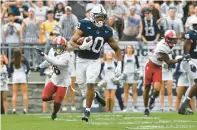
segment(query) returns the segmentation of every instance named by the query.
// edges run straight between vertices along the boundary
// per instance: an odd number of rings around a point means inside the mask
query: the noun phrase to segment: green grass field
[[[49,114],[45,115],[44,114],[26,115],[2,115],[1,118],[1,124],[2,130],[144,130],[148,129],[153,130],[161,130],[159,129],[168,130],[197,130],[197,114],[186,116],[182,115],[178,115],[178,114],[174,112],[172,113],[151,113],[150,117],[146,117],[141,113],[92,113],[90,119],[88,123],[84,122],[81,121],[81,117],[82,115],[81,113],[59,114],[58,116],[58,120],[54,121],[51,120]]]

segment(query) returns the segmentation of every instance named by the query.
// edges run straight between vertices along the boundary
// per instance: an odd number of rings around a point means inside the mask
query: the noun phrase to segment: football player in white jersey
[[[60,109],[61,104],[63,100],[67,90],[67,87],[70,86],[70,78],[69,74],[68,69],[69,64],[70,56],[69,52],[66,51],[66,46],[67,42],[63,37],[59,36],[53,40],[53,44],[54,52],[55,50],[54,56],[49,56],[47,55],[38,48],[36,48],[37,52],[45,59],[45,64],[47,67],[47,64],[51,64],[53,68],[53,73],[51,77],[50,81],[46,86],[43,91],[42,96],[42,100],[44,101],[48,101],[53,100],[53,94],[56,93],[54,99],[54,106],[52,116],[51,115],[52,120],[56,120],[57,118],[57,113]]]
[[[190,107],[189,104],[190,101],[193,96],[196,95],[197,91],[197,17],[196,19],[194,18],[192,22],[191,20],[191,26],[189,31],[185,33],[184,51],[184,54],[188,54],[192,57],[189,60],[185,61],[183,61],[183,63],[182,67],[188,75],[189,83],[190,81],[190,86],[185,95],[185,98],[178,111],[179,114],[193,114],[193,112]]]
[[[177,41],[177,39],[176,34],[174,30],[167,30],[164,35],[164,38],[160,41],[157,43],[156,47],[151,53],[149,57],[149,59],[144,68],[144,92],[143,96],[144,100],[144,105],[145,109],[144,113],[147,117],[149,114],[149,109],[151,109],[154,107],[155,102],[155,98],[158,97],[162,81],[162,66],[163,62],[166,62],[168,64],[173,64],[182,61],[185,57],[185,55],[179,59],[170,59],[168,55],[169,54],[171,53],[172,49],[175,45]],[[151,86],[152,82],[153,84],[153,91],[151,95],[149,104],[149,108],[148,107],[149,93]]]

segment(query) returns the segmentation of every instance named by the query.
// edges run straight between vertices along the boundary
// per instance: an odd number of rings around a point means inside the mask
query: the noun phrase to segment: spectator
[[[183,9],[183,5],[181,1],[170,0],[166,0],[161,6],[161,16],[164,18],[168,16],[168,9],[169,11],[170,7],[174,7],[175,8],[177,13],[176,12],[176,17],[180,18],[181,19],[182,19],[184,14]]]
[[[64,6],[62,2],[60,1],[57,3],[56,4],[54,10],[54,19],[58,21],[60,20],[60,18],[65,12]]]
[[[115,18],[115,23],[119,36],[120,39],[122,36],[123,27],[124,27],[123,17],[125,13],[125,10],[123,9],[124,8],[118,5],[116,0],[111,0],[110,3],[110,7],[105,11],[107,11],[107,15],[110,16],[114,16]]]
[[[69,0],[68,5],[72,7],[73,11],[72,9],[72,12],[78,19],[79,20],[83,19],[85,16],[86,5],[88,1],[83,1],[77,0],[79,1],[70,1]]]
[[[133,111],[137,111],[137,84],[136,84],[138,79],[136,78],[138,78],[136,74],[138,73],[138,70],[140,66],[139,65],[138,58],[139,57],[135,56],[135,51],[133,46],[132,45],[128,45],[130,46],[127,46],[126,50],[126,54],[124,55],[123,68],[123,73],[126,77],[126,79],[124,85],[124,107],[125,107],[123,111],[126,112],[128,109],[128,99],[130,86],[132,88],[133,104]]]
[[[90,20],[91,18],[91,13],[90,12],[92,8],[86,8],[86,14],[85,12],[86,17],[83,19],[87,20]]]
[[[70,6],[66,6],[65,9],[65,14],[61,16],[59,23],[62,30],[62,34],[65,39],[70,40],[70,39],[74,33],[78,24],[78,20],[76,16],[73,14],[72,13],[72,8]]]
[[[15,22],[19,23],[23,22],[21,21],[28,16],[28,11],[27,13],[28,9],[28,6],[23,3],[23,1],[19,0],[17,0],[14,5],[13,2],[8,2],[8,4],[10,7],[10,12],[14,13],[15,17]]]
[[[191,26],[191,21],[194,20],[192,19],[197,20],[197,5],[195,5],[195,7],[194,12],[196,13],[187,18],[185,25],[185,31],[187,32]]]
[[[86,5],[86,9],[91,9],[95,7],[96,6],[102,6],[102,7],[104,6],[97,1],[99,0],[91,0],[91,2]]]
[[[12,109],[13,114],[16,114],[16,107],[17,97],[19,86],[20,86],[22,90],[23,100],[23,107],[24,105],[23,113],[25,114],[27,113],[28,105],[28,88],[27,79],[27,75],[29,71],[29,64],[27,60],[22,56],[22,52],[20,48],[15,48],[14,51],[13,55],[13,59],[10,65],[10,74],[12,74],[12,86],[13,90],[12,101],[12,105],[13,111]]]
[[[30,44],[28,45],[34,45],[39,44],[41,43],[40,38],[40,26],[41,22],[35,18],[35,10],[33,8],[29,8],[28,13],[28,18],[24,19],[21,26],[21,32],[20,39],[22,44],[26,45]],[[24,49],[24,53],[27,59],[32,60],[33,67],[36,68],[39,64],[40,61],[41,63],[41,60],[36,51],[36,50],[31,48],[29,49],[25,48],[27,49]],[[32,54],[32,59],[31,57]]]
[[[143,27],[142,23],[141,16],[136,14],[135,11],[136,7],[134,6],[130,6],[130,13],[126,15],[125,14],[124,21],[124,26],[123,35],[121,39],[123,41],[136,41],[141,38]]]
[[[49,35],[53,32],[53,28],[55,27],[56,24],[57,26],[57,21],[55,20],[54,19],[53,13],[54,14],[52,10],[48,10],[47,13],[47,20],[42,23],[40,27],[40,37],[41,43],[45,43],[45,53],[49,53],[48,52],[51,47],[50,48],[53,38]]]
[[[43,1],[41,0],[36,1],[36,4],[33,3],[32,0],[29,0],[29,3],[31,7],[35,9],[35,15],[36,19],[43,21],[47,19],[46,18],[47,10],[49,10],[49,7],[43,5]]]
[[[160,35],[159,31],[158,26],[155,19],[152,16],[152,10],[148,8],[147,7],[144,11],[144,13],[145,17],[142,19],[143,27],[142,39],[144,43],[147,43],[149,41],[153,41],[153,43],[157,43],[158,39],[159,39]]]
[[[187,18],[193,15],[194,14],[195,14],[194,10],[195,8],[194,4],[188,4],[190,5],[186,5],[188,9],[187,10],[184,14],[184,16],[182,20],[184,25],[185,25]]]
[[[11,12],[8,14],[8,23],[4,25],[4,31],[5,43],[12,43],[12,46],[14,42],[15,45],[13,46],[15,46],[19,45],[20,41],[19,43],[20,39],[20,24],[16,23],[14,20],[15,15]]]
[[[142,17],[144,17],[143,13],[144,15],[144,11],[147,7],[148,8],[152,10],[152,14],[153,18],[157,21],[158,24],[161,20],[160,17],[160,11],[159,13],[160,9],[159,11],[158,8],[157,9],[153,0],[148,0],[148,4],[146,6],[142,7],[142,11],[141,11],[142,13]]]
[[[172,111],[173,99],[172,100],[173,96],[172,90],[173,82],[173,72],[172,72],[173,70],[172,69],[176,67],[173,65],[168,65],[167,63],[163,63],[162,68],[162,85],[160,89],[160,95],[159,93],[160,99],[160,111],[163,112],[164,110],[164,101],[165,87],[165,85],[167,89],[168,101],[169,107],[169,111]],[[171,54],[169,54],[169,58],[172,59],[174,59],[174,56]]]
[[[8,110],[7,100],[8,84],[8,70],[7,61],[7,57],[4,55],[0,55],[0,72],[1,84],[0,89],[2,97],[3,104],[2,105],[4,109],[4,113],[6,114]]]
[[[116,83],[115,85],[112,80],[115,76],[115,69],[117,64],[114,60],[113,62],[113,54],[110,50],[110,52],[105,53],[105,58],[104,58],[105,60],[103,64],[102,62],[101,68],[101,72],[100,70],[101,76],[101,78],[106,82],[105,95],[106,107],[105,105],[106,112],[113,112],[113,108],[115,103],[114,104],[115,100],[114,101],[115,96],[117,87]]]
[[[113,32],[113,37],[116,41],[118,44],[119,39],[119,35],[117,29],[115,25],[115,20],[114,16],[109,16],[108,19],[107,24],[110,28],[111,26],[111,28]]]
[[[180,18],[176,17],[176,8],[172,7],[170,7],[169,10],[169,16],[163,19],[163,21],[164,31],[169,30],[175,30],[176,33],[179,40],[180,41],[177,41],[179,44],[182,37],[184,31],[183,24]]]

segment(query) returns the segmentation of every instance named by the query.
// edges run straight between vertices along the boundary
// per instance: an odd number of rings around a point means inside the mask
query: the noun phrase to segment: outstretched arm
[[[168,64],[174,64],[179,62],[179,59],[170,59],[168,55],[168,54],[163,53],[159,53],[161,56],[162,61],[163,60]]]
[[[44,55],[45,60],[52,64],[52,65],[63,66],[68,66],[70,57],[68,56],[70,55],[64,55],[63,57],[63,54],[61,58],[53,57],[51,57],[45,54]]]
[[[122,58],[121,51],[118,45],[117,46],[117,42],[112,38],[110,38],[108,42],[108,43],[110,46],[115,52],[117,61],[122,61]]]

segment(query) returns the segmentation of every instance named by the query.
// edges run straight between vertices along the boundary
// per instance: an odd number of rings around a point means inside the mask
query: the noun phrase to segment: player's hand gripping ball
[[[88,37],[82,37],[78,39],[77,42],[78,45],[82,45],[82,43],[83,45],[85,38],[87,43],[88,42],[92,39],[90,37],[86,38]]]

